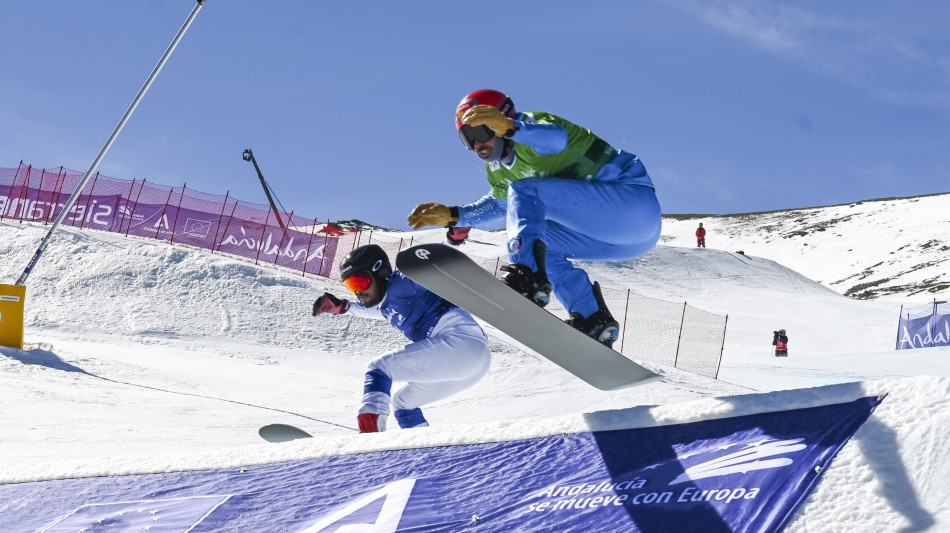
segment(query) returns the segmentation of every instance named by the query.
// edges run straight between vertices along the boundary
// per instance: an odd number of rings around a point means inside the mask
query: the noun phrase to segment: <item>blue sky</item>
[[[454,106],[469,91],[489,87],[509,93],[519,110],[545,110],[587,127],[616,147],[639,155],[653,178],[664,213],[737,213],[845,203],[864,199],[950,192],[950,4],[941,1],[833,3],[825,2],[558,0],[482,3],[437,1],[359,2],[209,0],[101,165],[100,173],[114,178],[139,179],[266,203],[253,167],[240,157],[250,147],[284,207],[307,217],[336,220],[354,218],[396,229],[408,229],[405,217],[417,203],[432,201],[453,205],[471,202],[488,191],[483,164],[463,147],[454,128]],[[190,11],[192,0],[48,1],[0,3],[4,45],[0,55],[0,167],[16,167],[20,161],[40,167],[86,170]]]

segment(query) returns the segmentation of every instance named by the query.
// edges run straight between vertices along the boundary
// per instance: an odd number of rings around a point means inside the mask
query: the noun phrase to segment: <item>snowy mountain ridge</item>
[[[950,192],[916,197],[878,199],[831,206],[766,212],[725,215],[665,215],[661,244],[677,246],[696,246],[694,232],[701,221],[707,231],[706,242],[708,247],[767,258],[786,266],[847,296],[862,299],[897,296],[923,300],[946,298],[950,293],[950,202]]]

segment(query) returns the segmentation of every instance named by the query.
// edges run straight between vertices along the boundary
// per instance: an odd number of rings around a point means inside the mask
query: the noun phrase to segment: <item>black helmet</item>
[[[786,330],[782,329],[780,331],[779,329],[779,333],[782,335],[785,335],[786,334]]]
[[[339,268],[340,270],[341,280],[345,280],[357,272],[366,271],[375,277],[380,281],[388,279],[392,273],[392,267],[388,256],[384,250],[379,246],[374,244],[369,244],[357,248],[350,252],[341,262]]]

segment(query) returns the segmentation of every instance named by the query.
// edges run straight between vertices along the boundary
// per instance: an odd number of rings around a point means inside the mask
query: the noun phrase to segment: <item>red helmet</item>
[[[516,114],[513,102],[507,95],[498,91],[487,89],[483,89],[471,93],[462,99],[458,105],[456,111],[456,123],[457,129],[462,129],[461,116],[469,109],[477,105],[490,105],[498,109],[504,114],[512,119],[516,119]]]
[[[494,90],[484,89],[469,93],[458,105],[456,111],[456,126],[463,143],[467,149],[472,150],[475,140],[484,142],[494,137],[494,132],[486,126],[479,126],[475,128],[462,124],[461,118],[467,110],[477,105],[490,105],[500,110],[503,114],[512,119],[516,119],[516,112],[512,100],[505,94]]]

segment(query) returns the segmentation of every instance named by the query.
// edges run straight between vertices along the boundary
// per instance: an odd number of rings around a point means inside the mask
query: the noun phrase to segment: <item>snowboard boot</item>
[[[428,427],[429,425],[420,408],[410,409],[396,409],[393,414],[398,423],[399,427],[404,429],[409,428]]]
[[[527,265],[516,263],[502,266],[501,270],[505,272],[501,278],[503,283],[541,307],[545,306],[549,303],[552,290],[552,285],[546,276],[545,264],[546,246],[542,240],[535,240],[533,253],[538,267],[538,271],[532,271]]]
[[[607,308],[602,296],[600,287],[598,282],[594,282],[593,287],[594,293],[599,307],[597,311],[585,318],[579,313],[574,312],[570,314],[570,318],[566,320],[568,324],[586,335],[595,339],[608,347],[612,347],[613,343],[619,338],[619,324],[612,316]]]
[[[363,413],[358,415],[357,419],[359,431],[361,433],[383,432],[386,428],[387,415],[381,415],[373,413]]]

